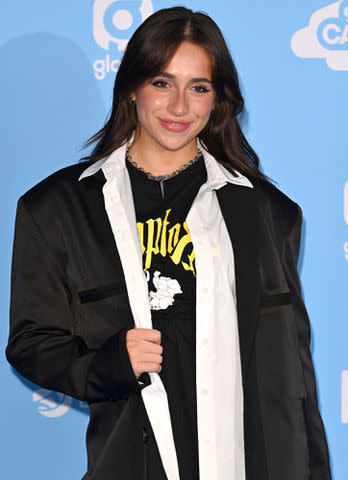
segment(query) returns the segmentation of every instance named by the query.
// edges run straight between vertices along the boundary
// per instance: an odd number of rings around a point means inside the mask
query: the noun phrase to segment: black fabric
[[[43,388],[60,392],[89,403],[90,419],[86,441],[88,464],[84,480],[142,480],[166,480],[151,430],[144,443],[143,427],[150,428],[141,391],[132,392],[134,377],[126,354],[123,363],[119,356],[127,349],[119,349],[119,342],[108,340],[119,331],[119,341],[124,345],[124,329],[134,326],[134,318],[130,307],[122,263],[106,210],[102,187],[106,180],[101,170],[78,181],[79,176],[86,167],[86,163],[66,167],[52,174],[23,194],[17,203],[11,274],[10,330],[6,354],[7,359],[17,372]],[[310,347],[310,322],[301,291],[300,277],[297,268],[301,236],[302,213],[298,205],[272,184],[252,179],[253,190],[229,183],[216,191],[219,203],[234,249],[239,338],[243,382],[246,466],[246,480],[331,480],[330,461],[325,431],[318,406],[316,383]],[[292,304],[281,294],[291,292]],[[261,298],[267,296],[268,306],[261,306]],[[115,289],[115,285],[123,285],[124,291]],[[113,345],[115,356],[109,355]],[[118,390],[117,384],[121,378],[122,384]]]
[[[196,404],[195,347],[195,321],[196,285],[194,251],[190,234],[186,222],[186,218],[192,204],[202,184],[206,182],[207,174],[203,156],[199,156],[198,160],[175,176],[161,182],[150,178],[143,172],[127,161],[127,166],[130,176],[135,206],[138,231],[143,249],[143,268],[147,275],[153,327],[161,331],[161,343],[163,347],[163,361],[160,375],[167,393],[181,480],[199,480],[199,474]]]

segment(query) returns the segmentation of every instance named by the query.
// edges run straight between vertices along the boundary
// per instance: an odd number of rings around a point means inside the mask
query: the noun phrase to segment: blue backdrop
[[[304,213],[304,225],[300,264],[303,292],[312,325],[312,348],[317,377],[320,406],[328,437],[335,480],[348,479],[347,443],[348,437],[347,278],[348,258],[348,172],[347,166],[348,56],[348,1],[309,0],[302,2],[268,0],[262,1],[214,1],[202,0],[180,3],[195,10],[202,10],[211,15],[222,29],[239,72],[247,109],[243,130],[262,160],[263,171],[278,182],[278,187],[300,204]],[[80,479],[86,470],[85,431],[88,419],[86,405],[63,395],[43,390],[19,376],[6,362],[4,352],[8,336],[11,249],[16,201],[24,191],[52,172],[75,162],[87,152],[80,151],[81,143],[102,126],[110,109],[113,81],[127,40],[144,18],[156,10],[179,3],[168,1],[63,0],[59,2],[17,0],[2,2],[0,20],[0,59],[2,84],[0,94],[2,184],[1,247],[1,349],[0,368],[2,381],[0,417],[0,441],[2,478],[21,479]]]

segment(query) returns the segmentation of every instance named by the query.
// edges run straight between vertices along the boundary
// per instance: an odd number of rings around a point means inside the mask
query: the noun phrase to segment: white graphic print
[[[151,310],[162,310],[167,308],[174,303],[174,296],[179,293],[183,293],[179,283],[176,279],[172,279],[169,277],[162,277],[160,271],[155,271],[153,278],[153,283],[157,291],[153,291],[149,290],[150,306]],[[146,276],[148,283],[150,279],[150,275],[148,271],[146,271]]]
[[[324,58],[329,68],[338,71],[348,71],[348,0],[343,0],[331,4],[315,11],[311,17],[307,26],[297,31],[293,36],[291,40],[291,48],[294,54],[302,58]]]

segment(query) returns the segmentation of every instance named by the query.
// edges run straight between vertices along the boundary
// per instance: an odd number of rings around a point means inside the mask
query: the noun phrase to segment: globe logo
[[[120,62],[120,55],[126,48],[128,42],[133,30],[154,12],[151,0],[139,0],[125,3],[118,0],[95,0],[93,8],[93,36],[98,46],[112,54],[106,53],[105,58],[95,60],[93,66],[95,77],[99,80],[103,80],[108,72],[116,73]]]
[[[127,9],[124,8],[124,3],[117,0],[95,0],[93,14],[93,32],[96,43],[102,48],[106,50],[110,49],[110,42],[117,45],[118,50],[123,51],[125,50],[130,34],[129,29],[134,25],[138,25],[153,13],[153,6],[151,0],[134,1],[127,4]]]
[[[33,392],[33,402],[36,407],[38,412],[42,415],[48,418],[55,418],[63,416],[69,409],[72,403],[72,398],[65,394],[44,389],[41,388]]]

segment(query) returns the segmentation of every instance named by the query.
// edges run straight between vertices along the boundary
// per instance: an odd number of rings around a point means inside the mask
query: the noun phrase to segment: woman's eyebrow
[[[212,84],[212,82],[210,79],[203,77],[195,77],[190,80],[190,83],[203,82],[204,82]],[[176,77],[176,76],[167,72],[161,72],[157,75],[160,76],[162,76],[169,79],[175,79]]]

